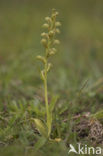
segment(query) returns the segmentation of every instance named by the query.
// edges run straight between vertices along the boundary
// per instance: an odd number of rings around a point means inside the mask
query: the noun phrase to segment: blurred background
[[[44,30],[42,28],[44,21],[45,16],[51,15],[51,9],[54,8],[60,13],[58,19],[62,24],[61,29],[61,33],[58,37],[61,43],[58,47],[58,52],[51,61],[53,63],[53,67],[52,71],[48,74],[48,81],[49,95],[55,94],[59,94],[60,100],[56,108],[56,113],[59,114],[60,112],[65,114],[61,117],[57,117],[56,123],[59,123],[59,127],[60,131],[62,137],[66,139],[67,143],[70,138],[72,143],[75,139],[74,133],[68,138],[68,130],[71,125],[63,123],[63,125],[60,124],[66,119],[70,121],[71,115],[89,111],[93,113],[103,108],[103,39],[103,1],[97,0],[8,0],[0,0],[0,112],[4,112],[4,120],[5,118],[5,111],[9,114],[13,114],[15,109],[22,114],[22,109],[25,115],[25,102],[27,106],[26,108],[27,112],[28,103],[32,105],[37,105],[40,103],[40,107],[44,103],[43,86],[42,82],[40,78],[40,71],[42,67],[40,63],[36,59],[36,55],[44,55],[44,50],[40,42],[41,38],[41,34]],[[33,138],[34,133],[31,128],[32,127],[28,128],[28,123],[22,130],[22,126],[13,126],[13,130],[5,128],[5,123],[3,120],[2,124],[4,127],[4,131],[1,127],[0,132],[0,140],[5,142],[5,138],[11,141],[13,135],[17,132],[14,138],[19,138],[23,144],[29,144],[28,137],[30,132],[30,146],[31,144],[31,140],[35,139],[35,137]],[[78,92],[83,88],[87,89],[83,96],[78,100],[76,96]],[[17,103],[24,104],[24,106],[19,108],[15,107]],[[54,154],[53,156],[57,156],[55,150],[56,146],[54,144],[53,148]],[[35,111],[31,108],[31,114],[33,113],[36,118]],[[88,93],[88,88],[93,88],[93,92],[89,91]],[[71,106],[71,101],[72,100],[76,99]],[[11,125],[12,119],[9,115]],[[64,155],[64,146],[62,151]],[[64,113],[65,109],[68,112]],[[20,119],[17,121],[21,121],[21,114]],[[7,106],[11,104],[10,108]],[[61,146],[59,149],[59,154],[60,152]],[[38,103],[38,98],[40,101]],[[49,149],[45,149],[46,151]]]
[[[49,85],[51,85],[51,89],[56,90],[63,91],[61,90],[77,89],[80,85],[85,79],[89,79],[89,84],[102,76],[103,68],[103,12],[103,1],[93,0],[56,0],[45,0],[47,1],[39,0],[12,0],[6,1],[0,0],[0,83],[3,88],[7,87],[8,92],[13,92],[9,88],[11,84],[18,88],[25,87],[35,87],[40,85],[41,81],[39,77],[39,69],[40,71],[39,63],[36,61],[35,56],[42,53],[43,55],[43,49],[40,43],[40,35],[43,31],[41,27],[44,22],[44,17],[50,14],[52,8],[56,8],[59,12],[59,20],[62,22],[61,33],[59,37],[61,41],[61,45],[59,46],[58,53],[53,60],[54,67],[52,72],[50,74],[49,81]]]

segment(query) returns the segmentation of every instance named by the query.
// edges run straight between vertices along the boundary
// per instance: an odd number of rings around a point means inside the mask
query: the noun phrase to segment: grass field
[[[39,156],[68,156],[69,144],[73,144],[75,147],[78,142],[94,147],[98,146],[103,147],[103,1],[91,0],[62,0],[50,0],[46,1],[40,0],[36,1],[30,0],[22,0],[6,1],[1,0],[0,3],[0,156]],[[44,50],[40,44],[42,28],[41,26],[44,22],[44,18],[50,14],[52,8],[56,8],[59,12],[59,20],[62,24],[61,29],[61,34],[58,36],[60,40],[61,44],[59,45],[58,52],[51,60],[53,67],[51,71],[48,75],[49,104],[52,97],[57,95],[59,97],[53,113],[53,118],[51,139],[59,138],[63,140],[59,142],[45,140],[40,134],[36,128],[34,123],[29,120],[32,118],[37,118],[45,120],[45,112],[44,89],[40,76],[41,64],[36,60],[36,56],[44,54]]]

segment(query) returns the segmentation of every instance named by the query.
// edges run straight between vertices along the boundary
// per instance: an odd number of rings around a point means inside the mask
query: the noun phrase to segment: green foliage
[[[96,119],[102,122],[103,124],[103,110],[97,112],[96,113],[91,115],[91,117]]]
[[[75,119],[80,116],[90,113],[90,117],[99,121],[103,124],[102,112],[103,104],[103,29],[103,1],[85,1],[81,0],[75,1],[71,0],[67,1],[67,0],[60,1],[56,0],[40,1],[35,1],[31,0],[27,1],[10,1],[6,0],[4,1],[0,1],[0,156],[24,156],[22,155],[31,156],[68,156],[68,145],[71,143],[76,145],[78,141],[88,144],[90,141],[90,146],[94,146],[94,141],[92,142],[83,137],[79,137],[78,133],[73,131],[76,127]],[[39,119],[47,128],[46,121],[46,116],[44,92],[44,88],[37,69],[42,69],[45,61],[44,59],[43,50],[40,45],[40,34],[41,32],[40,25],[42,25],[43,19],[48,12],[53,7],[57,8],[60,13],[60,20],[62,23],[62,30],[60,35],[61,45],[60,43],[59,53],[55,56],[53,51],[50,57],[48,63],[52,62],[53,66],[52,71],[48,73],[48,97],[49,109],[53,111],[52,119],[51,140],[43,136],[37,128],[34,121],[31,119]],[[35,59],[37,55],[42,56],[41,60],[43,64],[37,64],[36,59]],[[61,97],[56,101],[56,93],[58,93],[58,97]],[[85,124],[84,123],[80,125],[80,129]],[[80,117],[76,121],[81,122]],[[52,68],[51,64],[49,64],[49,68]],[[46,33],[48,29],[44,28]],[[53,99],[52,98],[52,93],[54,94]],[[99,146],[97,142],[95,146]],[[62,141],[58,142],[59,141],[61,137]]]
[[[41,147],[45,145],[46,141],[47,140],[45,136],[43,137],[43,136],[39,138],[41,139],[38,139],[37,144],[36,142],[34,149],[35,147],[35,152],[37,152]]]
[[[37,128],[41,134],[42,136],[47,137],[47,132],[48,134],[47,129],[47,128],[41,120],[37,119],[33,118],[35,119],[31,119],[34,121]]]

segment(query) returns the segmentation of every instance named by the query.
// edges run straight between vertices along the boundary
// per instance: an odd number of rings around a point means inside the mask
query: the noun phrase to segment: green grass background
[[[0,0],[0,109],[1,115],[4,110],[10,115],[4,115],[3,118],[10,118],[10,125],[12,120],[11,113],[12,107],[16,104],[21,103],[21,105],[25,105],[21,114],[24,113],[27,106],[33,103],[38,104],[38,99],[41,105],[43,105],[43,87],[42,82],[40,79],[39,73],[41,66],[36,59],[36,55],[45,53],[40,43],[40,35],[43,30],[41,27],[44,22],[44,17],[50,14],[52,8],[56,8],[59,12],[59,19],[62,23],[61,32],[59,36],[61,43],[58,49],[58,53],[52,60],[53,68],[48,77],[48,82],[49,94],[50,98],[54,94],[58,94],[60,97],[59,103],[56,107],[56,114],[65,110],[70,113],[66,117],[68,120],[76,113],[90,112],[95,113],[103,108],[103,97],[102,93],[103,91],[102,87],[103,83],[94,87],[92,91],[88,89],[93,86],[97,81],[103,77],[103,1],[95,0],[21,0],[8,0]],[[1,122],[0,131],[0,141],[7,145],[0,148],[1,152],[0,156],[9,155],[13,156],[17,154],[28,155],[24,149],[36,136],[31,137],[33,132],[27,122],[21,129],[20,125],[8,130],[6,125]],[[38,155],[56,156],[65,154],[67,156],[67,149],[63,143],[55,145],[55,144],[45,145]],[[56,135],[58,138],[58,133],[65,140],[69,132],[71,135],[71,142],[76,143],[75,136],[71,131],[69,121],[65,125],[61,120],[65,118],[65,114],[63,117],[57,117],[54,123],[54,125],[58,124],[61,129]],[[85,88],[86,92],[78,98],[77,97],[78,92],[85,83],[87,81]],[[8,143],[8,138],[14,135],[14,131],[18,136],[13,143]],[[34,155],[35,151],[31,151],[31,156]],[[20,117],[19,115],[19,120],[23,120]]]

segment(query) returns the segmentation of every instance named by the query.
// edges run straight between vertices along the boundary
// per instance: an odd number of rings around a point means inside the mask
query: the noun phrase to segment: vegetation
[[[41,72],[41,79],[43,80],[44,84],[45,100],[46,112],[47,118],[47,122],[46,124],[47,128],[44,127],[46,126],[43,126],[43,122],[41,125],[41,121],[37,119],[35,119],[35,122],[37,126],[39,129],[40,131],[41,129],[42,126],[43,128],[42,130],[44,130],[43,133],[44,135],[46,131],[46,134],[49,138],[51,132],[52,116],[52,112],[54,108],[55,103],[53,102],[52,102],[49,107],[48,101],[48,97],[47,82],[47,74],[50,70],[52,65],[51,63],[48,63],[48,60],[50,56],[55,55],[56,51],[56,49],[52,46],[55,46],[55,44],[59,44],[59,40],[56,40],[55,37],[56,33],[59,33],[60,31],[57,27],[61,25],[60,22],[56,22],[56,17],[58,14],[58,12],[54,9],[53,8],[51,17],[46,17],[45,19],[47,23],[44,24],[43,27],[48,29],[48,32],[46,33],[44,32],[40,35],[44,38],[41,41],[41,42],[43,45],[45,49],[45,57],[39,55],[38,57],[37,55],[37,59],[39,59],[44,64],[44,68]],[[46,128],[47,129],[47,133],[46,130]],[[38,126],[39,124],[39,128]]]
[[[49,0],[45,3],[41,1],[14,1],[10,0],[9,2],[0,1],[0,156],[14,156],[18,155],[33,156],[68,156],[69,144],[73,144],[76,148],[78,142],[89,145],[94,147],[98,146],[103,147],[103,70],[103,36],[103,21],[102,23],[103,15],[103,1],[85,1],[80,0],[76,2],[72,0],[68,1]],[[62,24],[60,37],[61,43],[59,46],[59,51],[55,56],[56,50],[54,47],[54,43],[59,43],[55,36],[59,31],[58,27],[54,27],[61,25],[58,21],[54,21],[58,13],[54,9],[51,16],[45,18],[45,23],[43,26],[46,32],[41,33],[43,49],[40,45],[40,34],[43,28],[40,29],[44,18],[53,7],[58,9],[60,14],[59,19]],[[42,64],[38,64],[36,57],[41,60]],[[51,67],[53,63],[52,72],[48,73]],[[41,74],[41,79],[39,76],[39,71]],[[53,23],[52,27],[49,26]],[[45,51],[43,56],[44,49]]]

